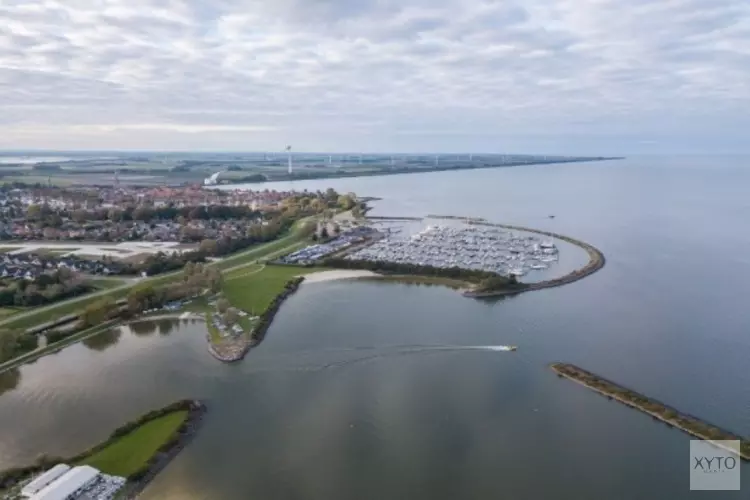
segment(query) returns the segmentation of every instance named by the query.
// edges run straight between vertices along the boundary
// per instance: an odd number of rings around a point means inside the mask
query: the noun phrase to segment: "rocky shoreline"
[[[604,267],[606,262],[604,254],[594,246],[582,241],[560,234],[521,226],[491,223],[487,222],[469,221],[470,224],[492,226],[515,230],[540,234],[562,240],[577,246],[585,250],[589,256],[589,260],[586,265],[567,274],[561,277],[535,283],[528,283],[522,288],[514,290],[502,290],[483,292],[475,292],[471,290],[463,292],[463,296],[475,298],[492,297],[508,295],[513,295],[524,292],[556,287],[572,283],[588,276],[596,272]]]
[[[229,340],[218,345],[212,343],[210,334],[207,334],[208,350],[210,354],[220,361],[227,363],[231,363],[242,360],[247,354],[251,348],[259,344],[265,336],[266,332],[283,302],[299,288],[300,284],[304,281],[304,277],[297,277],[287,282],[284,289],[275,297],[267,309],[260,315],[260,319],[258,325],[252,333],[250,339],[245,338]]]
[[[723,447],[720,443],[714,442],[724,440],[737,440],[741,442],[740,457],[746,461],[750,461],[750,441],[692,415],[682,412],[659,401],[645,396],[574,365],[566,363],[553,363],[549,367],[561,377],[568,379],[616,401],[647,414],[655,419],[700,439],[710,441],[718,446]]]

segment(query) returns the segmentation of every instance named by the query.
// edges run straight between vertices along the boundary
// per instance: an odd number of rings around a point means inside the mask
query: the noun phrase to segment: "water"
[[[750,435],[750,350],[748,292],[750,235],[746,230],[750,159],[728,158],[666,158],[293,183],[291,187],[328,188],[387,198],[377,204],[376,215],[458,214],[552,230],[588,241],[606,253],[605,269],[572,285],[499,300],[470,301],[445,288],[370,282],[330,282],[305,285],[283,305],[263,344],[238,365],[220,365],[206,353],[201,324],[140,325],[137,332],[124,328],[101,341],[74,346],[0,377],[0,468],[27,462],[40,453],[71,454],[104,438],[111,429],[148,409],[185,397],[205,398],[211,411],[197,438],[145,491],[145,500],[280,498],[288,499],[413,498],[571,498],[582,499],[747,498],[745,491],[699,494],[688,492],[688,436],[554,375],[546,366],[552,361],[569,361],[744,435]],[[518,345],[518,352],[495,352],[499,345]]]

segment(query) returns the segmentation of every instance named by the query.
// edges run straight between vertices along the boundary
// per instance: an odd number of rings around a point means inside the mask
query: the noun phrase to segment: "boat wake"
[[[413,345],[406,346],[362,347],[325,350],[329,353],[337,351],[363,354],[369,350],[373,354],[365,355],[360,355],[356,357],[323,363],[316,366],[300,367],[296,368],[303,371],[316,371],[342,367],[354,364],[363,363],[385,358],[392,358],[398,356],[407,356],[421,354],[426,355],[450,352],[471,351],[500,352],[508,352],[516,350],[515,346],[496,345],[480,346],[436,345],[437,346]],[[304,353],[313,355],[316,353]],[[303,353],[296,353],[299,355]]]

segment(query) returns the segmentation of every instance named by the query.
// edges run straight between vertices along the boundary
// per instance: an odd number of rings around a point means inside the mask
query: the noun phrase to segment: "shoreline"
[[[357,270],[332,269],[328,270],[320,271],[305,275],[304,284],[310,284],[334,281],[354,279],[376,279],[383,275],[367,270]]]
[[[606,263],[606,258],[600,250],[592,245],[583,241],[557,233],[522,226],[474,221],[469,220],[469,224],[499,227],[507,229],[535,233],[562,240],[579,247],[586,251],[590,259],[584,266],[558,278],[532,283],[528,283],[520,290],[505,290],[486,292],[465,292],[464,296],[475,298],[509,295],[557,287],[573,283],[593,274],[603,268]]]
[[[554,161],[541,161],[523,162],[519,161],[500,164],[489,165],[485,164],[462,166],[451,166],[440,168],[408,169],[400,170],[382,170],[371,172],[345,172],[333,173],[317,176],[295,176],[261,180],[249,181],[227,182],[217,185],[225,189],[243,189],[231,186],[263,184],[278,182],[310,181],[362,177],[368,177],[430,173],[471,170],[518,167],[523,166],[534,166],[557,165],[575,163],[585,163],[616,160],[622,160],[626,157],[588,157]]]
[[[732,451],[716,441],[727,440],[737,440],[741,441],[740,458],[746,461],[750,461],[750,441],[738,435],[707,422],[699,418],[680,411],[655,399],[650,398],[583,369],[575,365],[567,363],[553,363],[548,366],[560,377],[565,378],[585,387],[601,395],[644,413],[668,425],[697,438],[708,441],[718,447]]]
[[[207,410],[206,406],[201,400],[183,399],[147,413],[113,430],[107,439],[82,452],[70,457],[48,457],[43,455],[34,465],[15,467],[0,471],[0,488],[6,490],[13,487],[30,476],[38,474],[58,463],[78,464],[113,444],[114,442],[154,420],[179,411],[187,411],[187,415],[172,437],[166,440],[142,468],[129,476],[125,485],[120,491],[117,498],[135,499],[158,473],[166,467],[189,443],[197,432]],[[99,471],[105,473],[109,471]]]
[[[157,452],[156,459],[153,464],[149,465],[147,469],[141,477],[133,480],[128,479],[126,485],[119,493],[119,498],[127,500],[135,500],[158,474],[167,467],[192,440],[197,433],[207,411],[206,405],[202,402],[198,400],[192,400],[188,411],[188,416],[178,430],[179,436],[175,442],[169,446],[169,450]]]
[[[293,279],[287,282],[284,289],[275,297],[267,309],[260,315],[260,319],[258,325],[250,334],[250,339],[237,340],[228,345],[230,352],[226,353],[220,352],[211,340],[210,331],[206,335],[209,353],[218,360],[227,363],[233,363],[242,360],[248,353],[251,349],[261,343],[276,314],[285,300],[290,296],[297,291],[299,287],[306,278],[302,276]],[[211,322],[206,322],[209,327]]]

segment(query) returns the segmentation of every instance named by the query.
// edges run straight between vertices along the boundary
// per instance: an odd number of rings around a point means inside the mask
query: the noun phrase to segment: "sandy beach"
[[[325,271],[313,273],[305,275],[305,284],[309,283],[324,282],[335,280],[367,277],[374,276],[378,276],[378,274],[367,270],[331,270],[329,271]]]

